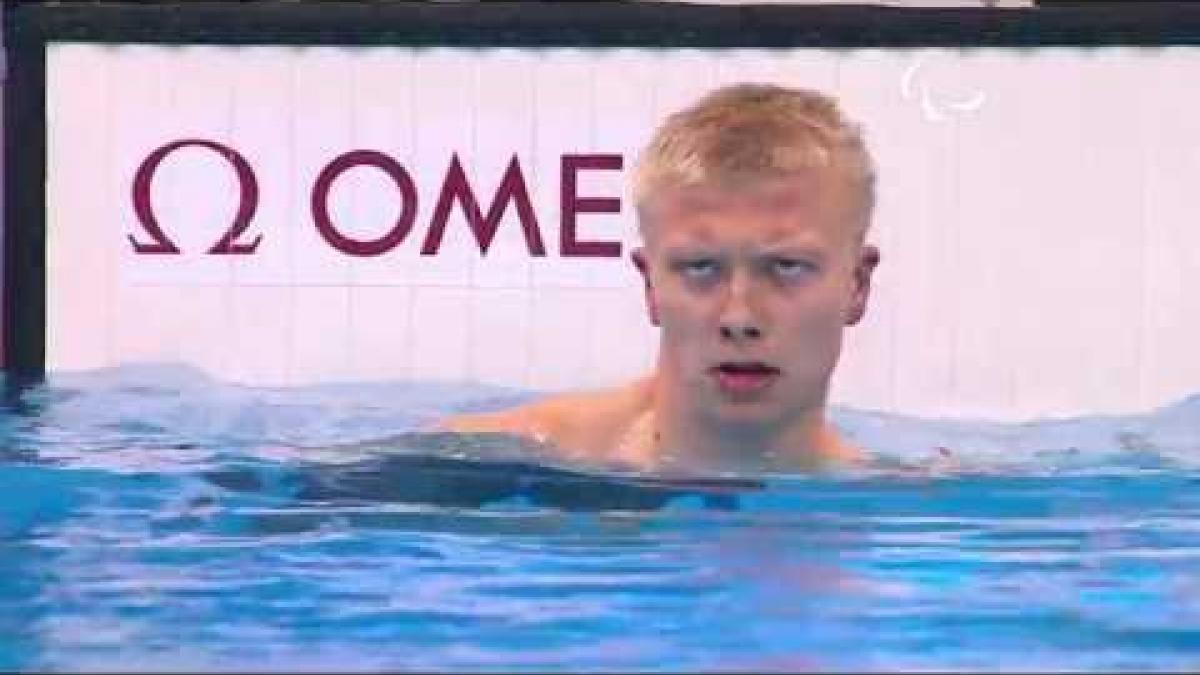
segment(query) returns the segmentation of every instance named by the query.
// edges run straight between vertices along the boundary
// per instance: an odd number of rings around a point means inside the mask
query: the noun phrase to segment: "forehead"
[[[756,241],[767,243],[800,240],[821,240],[834,238],[853,229],[847,217],[847,192],[841,184],[821,174],[808,174],[741,185],[691,186],[668,189],[654,197],[642,210],[643,228],[648,240],[667,242],[681,239],[718,241],[751,237]]]

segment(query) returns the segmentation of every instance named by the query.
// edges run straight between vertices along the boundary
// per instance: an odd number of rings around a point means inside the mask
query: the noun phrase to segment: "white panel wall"
[[[624,242],[621,259],[560,257],[560,156],[573,153],[622,154],[626,170],[660,118],[718,84],[743,80],[773,81],[829,91],[864,125],[880,172],[879,208],[872,237],[884,252],[869,316],[851,331],[832,394],[835,402],[906,413],[1010,419],[1145,410],[1200,390],[1200,316],[1190,290],[1200,287],[1200,229],[1194,226],[1193,194],[1200,174],[1200,99],[1188,79],[1200,68],[1200,49],[1002,50],[486,50],[363,48],[98,46],[63,44],[49,52],[49,368],[71,371],[146,360],[186,362],[231,381],[265,385],[401,379],[474,381],[544,390],[605,386],[649,368],[658,338],[644,317],[640,286],[627,256],[637,237],[627,199],[620,214],[581,215],[580,238]],[[317,174],[336,155],[359,149],[378,150],[404,165],[416,184],[419,206],[412,232],[386,255],[362,259],[331,249],[312,224],[310,193]],[[152,188],[156,212],[183,255],[135,255],[126,235],[145,239],[134,219],[129,187],[136,167],[154,148],[184,137],[228,143],[246,158],[258,176],[259,204],[248,238],[263,235],[258,252],[247,256],[206,256],[237,208],[237,183],[226,161],[201,147],[181,150],[164,161]],[[481,256],[462,210],[454,205],[438,256],[420,254],[444,174],[457,153],[484,214],[513,155],[519,158],[547,255],[531,258],[511,205],[486,256]],[[344,173],[330,191],[329,214],[344,234],[363,241],[391,230],[401,209],[397,188],[382,171],[362,166]],[[626,171],[581,173],[580,195],[624,198]]]

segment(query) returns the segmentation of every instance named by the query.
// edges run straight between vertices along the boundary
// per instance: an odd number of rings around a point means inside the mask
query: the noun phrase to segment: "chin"
[[[775,402],[770,400],[754,401],[734,401],[722,400],[717,402],[710,408],[712,418],[721,423],[742,426],[772,425],[779,422],[783,418],[781,407]]]

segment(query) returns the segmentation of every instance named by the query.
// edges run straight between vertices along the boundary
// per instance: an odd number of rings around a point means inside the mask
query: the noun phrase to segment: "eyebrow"
[[[784,244],[767,245],[761,250],[767,255],[793,255],[816,256],[822,256],[826,253],[822,248],[809,243],[798,244],[796,243],[782,243]]]

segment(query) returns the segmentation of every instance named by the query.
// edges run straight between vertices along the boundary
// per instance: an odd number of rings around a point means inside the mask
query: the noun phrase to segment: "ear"
[[[633,250],[631,254],[631,258],[633,263],[643,278],[644,284],[644,291],[648,314],[651,322],[656,327],[660,325],[657,305],[654,288],[652,282],[649,268],[644,249],[639,247]]]
[[[854,287],[848,312],[846,317],[845,324],[851,326],[858,324],[865,315],[870,294],[872,275],[880,261],[880,253],[877,247],[870,245],[864,245],[861,249],[854,273]]]

